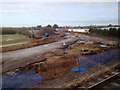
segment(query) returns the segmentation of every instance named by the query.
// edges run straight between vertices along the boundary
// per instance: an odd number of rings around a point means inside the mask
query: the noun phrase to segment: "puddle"
[[[7,38],[6,41],[9,41],[14,40],[14,39]]]

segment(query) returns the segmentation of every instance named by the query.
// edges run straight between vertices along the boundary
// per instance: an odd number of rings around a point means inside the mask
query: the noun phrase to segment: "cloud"
[[[0,8],[0,15],[3,15],[4,21],[9,20],[9,22],[16,23],[14,19],[14,22],[11,18],[12,15],[13,20],[15,15],[17,18],[18,19],[20,15],[21,22],[23,20],[25,20],[29,22],[33,23],[40,22],[44,23],[42,24],[51,23],[58,23],[62,25],[62,24],[66,25],[68,24],[72,25],[87,24],[94,24],[96,23],[101,24],[106,24],[111,22],[113,23],[117,23],[117,19],[116,21],[115,18],[118,18],[118,4],[114,2],[105,3],[101,2],[102,3],[93,2],[81,2],[77,3],[73,2],[63,2],[59,3],[55,2],[35,2],[3,2],[1,5],[2,8]],[[8,17],[7,18],[7,19],[4,18]],[[34,20],[34,21],[32,20],[33,18]],[[23,22],[26,23],[28,23],[27,22]],[[19,22],[18,25],[20,24],[21,25]],[[21,17],[22,15],[22,19]]]
[[[34,0],[34,2],[119,2],[119,0]],[[33,2],[33,0],[1,0],[0,2]]]
[[[59,21],[59,24],[64,25],[76,26],[79,25],[103,25],[114,24],[118,24],[118,19],[116,18],[112,18],[108,19],[101,19],[100,21],[100,19],[86,20],[78,20],[74,21],[76,20],[72,20],[66,21],[67,20],[61,21]]]
[[[117,9],[113,7],[98,9],[97,10],[93,8],[97,6],[98,7],[102,5],[105,5],[103,6],[107,5],[112,6],[110,5],[114,3],[82,3],[84,2],[80,3],[34,3],[31,2],[27,3],[4,3],[0,6],[2,7],[0,10],[0,14],[24,14],[22,15],[26,14],[24,15],[29,14],[41,14],[39,15],[43,14],[47,15],[54,14],[75,14],[84,13],[86,14],[91,13],[104,12],[102,13],[107,12],[113,12]],[[89,9],[89,7],[94,7],[91,9]],[[73,7],[78,7],[76,8]],[[82,7],[87,7],[85,8]]]

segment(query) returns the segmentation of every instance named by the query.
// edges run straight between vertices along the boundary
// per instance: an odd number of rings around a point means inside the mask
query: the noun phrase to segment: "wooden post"
[[[104,62],[104,51],[103,49],[102,56],[102,65]]]
[[[76,62],[78,69],[79,67],[78,62],[78,58],[76,58]]]
[[[33,73],[35,70],[35,66],[32,66]]]
[[[40,69],[40,64],[38,64],[38,73],[41,77],[42,76],[41,67]]]
[[[40,64],[38,64],[38,73],[42,78],[42,72],[41,71]],[[43,79],[41,84],[43,85]]]
[[[57,61],[55,59],[54,66],[54,73],[56,76],[57,72],[56,66],[57,62],[56,64]]]
[[[55,65],[56,61],[54,61],[54,68],[53,72],[55,75],[56,71]]]

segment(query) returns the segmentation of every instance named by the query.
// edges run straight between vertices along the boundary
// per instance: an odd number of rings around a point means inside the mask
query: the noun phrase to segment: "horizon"
[[[110,24],[107,25],[87,25],[79,26],[81,25],[77,26],[69,26],[67,25],[63,26],[59,26],[58,24],[58,27],[88,27],[93,26],[100,27],[98,26],[108,27]],[[32,27],[33,28],[39,26],[39,24],[35,26],[8,26],[2,27],[0,26],[2,28],[31,28]],[[120,27],[120,25],[115,24],[111,24],[114,28],[114,26]],[[40,26],[42,27],[46,27],[48,25],[44,26]],[[52,25],[51,25],[52,27],[54,26]],[[49,25],[50,25],[50,24],[49,23]]]

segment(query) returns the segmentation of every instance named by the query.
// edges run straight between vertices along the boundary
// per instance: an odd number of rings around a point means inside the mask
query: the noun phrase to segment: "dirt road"
[[[48,44],[38,46],[30,48],[17,50],[13,51],[3,52],[2,55],[2,57],[3,55],[2,60],[7,60],[12,58],[14,60],[18,60],[18,57],[20,59],[24,57],[28,57],[32,55],[39,54],[37,53],[42,54],[47,53],[49,51],[53,49],[60,48],[63,43],[68,42],[73,42],[77,40],[79,38],[73,37],[71,38],[69,38],[61,41]]]

